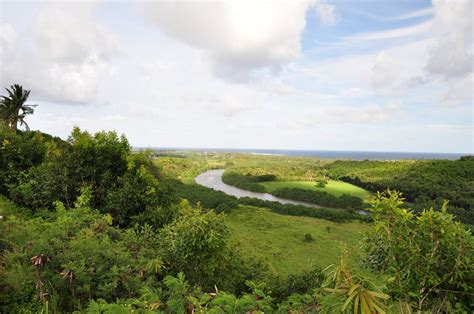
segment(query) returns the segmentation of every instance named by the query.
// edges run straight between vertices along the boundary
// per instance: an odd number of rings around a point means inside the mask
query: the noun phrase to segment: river
[[[226,169],[216,169],[214,170],[210,170],[200,174],[195,178],[195,182],[200,185],[220,191],[238,198],[245,197],[257,198],[262,200],[278,202],[284,204],[303,205],[309,207],[318,208],[322,208],[322,206],[306,202],[286,199],[277,197],[268,193],[264,193],[254,192],[246,190],[241,189],[227,184],[222,181],[222,175]]]

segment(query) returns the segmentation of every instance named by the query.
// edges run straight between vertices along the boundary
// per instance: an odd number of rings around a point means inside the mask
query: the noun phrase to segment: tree
[[[0,128],[0,193],[7,194],[11,188],[17,185],[20,180],[30,168],[39,164],[42,163],[45,157],[48,143],[48,140],[39,133],[31,132],[15,132],[7,128]]]
[[[227,251],[225,239],[228,231],[222,214],[216,214],[212,211],[206,211],[201,208],[192,208],[186,200],[181,203],[180,216],[172,223],[164,227],[160,232],[164,262],[169,263],[168,268],[177,272],[184,272],[191,282],[212,287],[219,276],[217,276],[218,271],[222,264]]]
[[[453,216],[447,213],[446,202],[440,211],[428,209],[415,216],[410,209],[403,209],[404,201],[400,193],[388,191],[383,194],[378,194],[371,210],[375,217],[375,227],[368,235],[366,240],[367,264],[373,268],[381,271],[388,275],[387,286],[391,295],[405,307],[411,307],[420,312],[429,311],[438,313],[445,312],[464,311],[472,313],[472,304],[469,300],[473,293],[472,285],[473,279],[472,264],[474,248],[471,234],[463,225],[453,220]]]
[[[328,183],[328,181],[324,178],[320,178],[316,180],[316,187],[322,188],[326,187],[326,186]]]
[[[12,130],[16,131],[18,126],[19,121],[20,125],[25,125],[26,129],[29,130],[29,127],[25,120],[24,120],[27,115],[34,113],[34,108],[37,105],[26,105],[25,103],[30,95],[30,90],[24,90],[22,86],[15,84],[10,87],[10,89],[6,88],[7,93],[8,91],[8,96],[1,96],[0,105],[0,118],[6,126],[10,127]]]

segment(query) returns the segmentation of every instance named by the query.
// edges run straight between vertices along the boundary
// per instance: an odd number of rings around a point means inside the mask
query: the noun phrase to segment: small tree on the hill
[[[310,242],[314,241],[313,237],[311,233],[306,233],[304,236],[304,242]]]
[[[27,130],[29,130],[29,127],[25,120],[24,120],[27,115],[34,113],[34,108],[37,105],[26,105],[25,103],[30,95],[30,90],[23,89],[23,87],[17,84],[10,86],[10,89],[6,88],[8,96],[0,96],[0,118],[5,125],[15,131],[17,130],[18,124],[24,125]]]
[[[326,179],[322,178],[315,180],[316,184],[316,187],[323,188],[327,185],[328,181]]]

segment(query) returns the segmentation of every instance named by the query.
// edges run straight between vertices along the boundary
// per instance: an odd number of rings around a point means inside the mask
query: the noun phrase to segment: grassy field
[[[329,180],[327,185],[323,188],[317,187],[315,182],[307,181],[286,181],[264,182],[259,184],[265,186],[266,190],[270,193],[278,189],[285,188],[298,188],[330,193],[336,196],[340,196],[344,194],[348,194],[354,196],[364,199],[364,200],[369,198],[371,194],[367,191],[361,188],[351,184],[340,181],[333,180]]]
[[[270,270],[276,274],[285,275],[297,273],[305,269],[309,269],[313,266],[324,268],[339,261],[340,249],[343,243],[347,244],[351,254],[352,266],[360,273],[371,276],[358,265],[360,251],[358,247],[358,243],[370,226],[356,222],[339,224],[324,220],[306,217],[285,216],[273,213],[266,209],[246,206],[242,206],[231,211],[227,216],[227,224],[231,232],[230,242],[240,247],[244,255],[251,257],[262,258],[269,264]],[[310,233],[313,238],[313,242],[304,242],[305,233]]]

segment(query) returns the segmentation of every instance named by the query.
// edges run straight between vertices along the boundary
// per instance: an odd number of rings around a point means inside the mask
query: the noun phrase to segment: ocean
[[[157,152],[179,152],[186,151],[215,153],[222,153],[226,152],[231,153],[243,153],[259,155],[265,155],[311,157],[316,157],[324,159],[335,159],[358,160],[404,160],[402,159],[418,160],[441,159],[454,160],[458,159],[462,156],[473,155],[466,153],[441,153],[419,152],[389,152],[367,151],[341,151],[319,150],[290,150],[268,149],[238,149],[216,148],[188,148],[166,147],[147,147],[136,147],[135,150],[151,149]]]

